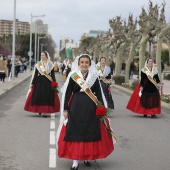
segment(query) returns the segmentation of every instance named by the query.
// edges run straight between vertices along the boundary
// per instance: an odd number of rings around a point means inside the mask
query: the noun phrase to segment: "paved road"
[[[51,169],[62,170],[67,170],[70,168],[72,161],[65,159],[59,159],[55,153],[55,133],[58,125],[59,117],[59,113],[45,118],[41,116],[24,111],[23,108],[29,80],[28,79],[4,97],[0,99],[0,170],[47,170]],[[162,114],[156,119],[149,118],[144,118],[140,115],[136,115],[125,109],[125,107],[129,98],[129,94],[117,89],[112,90],[115,102],[115,108],[114,112],[110,117],[112,126],[115,132],[120,139],[120,142],[115,145],[115,150],[108,158],[94,162],[92,167],[88,168],[83,165],[83,162],[80,162],[79,170],[159,170],[170,170],[170,165],[169,161],[170,155],[170,112],[166,109],[162,109]],[[59,86],[64,82],[59,81]]]

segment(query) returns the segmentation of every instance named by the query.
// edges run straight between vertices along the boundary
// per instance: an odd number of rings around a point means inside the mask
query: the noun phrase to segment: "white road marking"
[[[55,130],[55,120],[51,120],[50,125],[50,129]]]
[[[55,125],[55,114],[51,114],[50,129],[50,142],[49,157],[49,168],[56,168],[57,164],[56,161],[57,163],[56,156],[57,158],[56,153],[56,147],[55,149],[56,145],[55,146],[56,142],[56,138]]]
[[[56,149],[52,148],[50,148],[49,159],[49,168],[56,168]]]
[[[50,131],[50,145],[55,145],[55,131]]]
[[[55,114],[51,114],[51,119],[55,119]]]

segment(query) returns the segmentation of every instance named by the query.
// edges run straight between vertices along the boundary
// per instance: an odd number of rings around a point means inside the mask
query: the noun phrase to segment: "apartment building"
[[[0,36],[9,35],[13,34],[13,20],[4,20],[0,19]],[[29,22],[27,22],[19,21],[17,18],[16,21],[16,34],[25,35],[25,34],[29,34],[30,30],[30,26]]]

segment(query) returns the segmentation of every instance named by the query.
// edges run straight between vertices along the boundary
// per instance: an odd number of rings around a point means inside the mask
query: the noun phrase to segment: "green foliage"
[[[149,56],[149,52],[147,51],[145,51],[145,55],[147,59]]]
[[[170,64],[169,61],[169,50],[167,49],[165,49],[161,51],[161,57],[162,61],[168,65]]]
[[[60,50],[59,54],[62,58],[62,59],[66,58],[66,49],[64,48],[61,50]]]
[[[136,51],[136,56],[139,56],[139,51]]]
[[[125,76],[113,76],[113,80],[115,81],[115,84],[120,85],[123,83],[125,83]]]
[[[86,39],[82,40],[81,44],[84,46],[89,46],[90,44],[94,39],[93,37],[87,37]]]
[[[28,34],[24,35],[17,35],[16,38],[17,44],[20,44],[20,48],[18,49],[16,49],[16,54],[22,56],[20,57],[24,57],[29,58],[28,53],[29,49],[30,35]],[[33,48],[34,43],[32,46],[32,50]]]
[[[135,89],[139,82],[139,80],[134,80],[132,83],[131,87],[133,88],[131,89]]]
[[[145,57],[148,58],[149,56],[149,52],[147,51],[145,51]],[[139,56],[139,50],[138,52],[137,50],[135,55],[138,56]],[[139,61],[139,58],[135,58],[135,60],[134,58],[135,62]]]
[[[29,58],[28,54],[30,43],[30,34],[20,35],[21,34],[16,34],[16,40],[15,44],[16,48],[16,54],[22,56],[20,57],[24,57]],[[56,45],[51,36],[47,37],[49,38],[40,39],[40,43],[47,44],[47,46],[44,46],[44,50],[48,51],[50,56],[53,57],[55,52]],[[6,50],[8,50],[10,55],[12,52],[12,35],[10,35],[6,36],[0,37],[0,43],[2,43]],[[34,54],[35,44],[35,34],[32,34],[32,50]],[[45,35],[43,34],[39,35],[39,36],[44,37]],[[38,35],[37,37],[37,42],[38,44]]]

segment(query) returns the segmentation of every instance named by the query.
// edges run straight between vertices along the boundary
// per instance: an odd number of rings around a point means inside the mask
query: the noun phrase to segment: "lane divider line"
[[[49,168],[56,168],[56,149],[52,148],[50,148],[50,153],[49,157],[50,155],[49,160]]]
[[[57,167],[56,152],[56,139],[55,126],[56,128],[55,123],[55,114],[51,114],[50,129],[50,142],[49,157],[49,168],[55,168]]]
[[[55,130],[55,120],[51,120],[50,124],[50,128],[51,130]]]
[[[55,145],[55,131],[50,131],[50,145]]]

